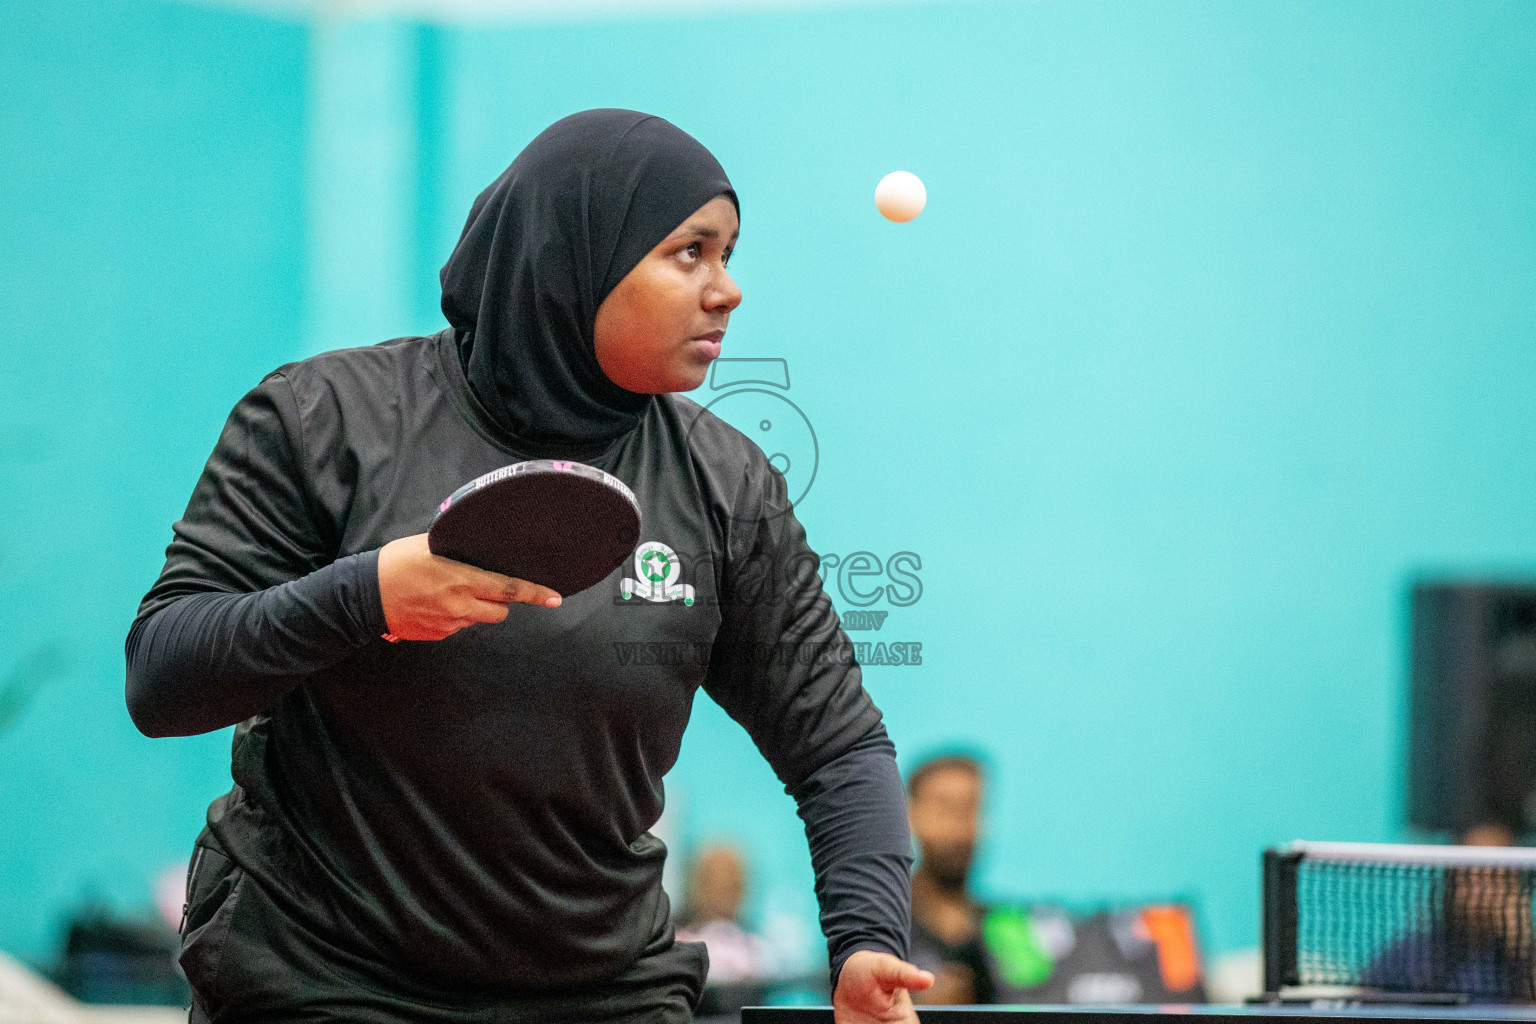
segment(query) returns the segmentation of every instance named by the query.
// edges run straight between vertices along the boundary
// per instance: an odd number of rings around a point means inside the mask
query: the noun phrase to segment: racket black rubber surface
[[[429,547],[432,553],[545,586],[568,598],[604,580],[634,552],[640,535],[640,510],[634,495],[622,481],[585,463],[535,459],[506,466],[486,474],[461,487],[442,503],[429,531]]]

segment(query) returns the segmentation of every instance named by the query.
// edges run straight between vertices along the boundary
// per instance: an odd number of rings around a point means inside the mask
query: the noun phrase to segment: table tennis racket
[[[566,598],[587,589],[608,577],[634,552],[640,533],[640,508],[631,490],[619,479],[594,467],[577,462],[534,459],[506,466],[471,480],[443,501],[429,530],[428,547],[435,554],[548,587]]]

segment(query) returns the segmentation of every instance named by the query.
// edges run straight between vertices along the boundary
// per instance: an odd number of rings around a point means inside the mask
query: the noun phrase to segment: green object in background
[[[1044,984],[1053,973],[1054,963],[1040,941],[1028,910],[1016,907],[990,909],[983,920],[983,933],[984,943],[995,959],[1005,981],[1015,987],[1026,988]]]

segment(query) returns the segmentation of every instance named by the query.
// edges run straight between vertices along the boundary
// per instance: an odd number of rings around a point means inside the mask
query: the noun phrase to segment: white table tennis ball
[[[927,199],[925,185],[916,175],[906,171],[894,171],[883,177],[875,189],[875,202],[880,213],[890,221],[902,223],[915,219],[924,209]]]

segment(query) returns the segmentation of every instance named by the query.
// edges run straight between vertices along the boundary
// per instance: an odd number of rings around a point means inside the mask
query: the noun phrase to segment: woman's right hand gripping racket
[[[380,586],[390,630],[385,639],[442,639],[473,623],[504,621],[510,602],[558,606],[561,600],[602,582],[632,554],[640,536],[640,511],[634,495],[621,480],[583,463],[535,459],[503,467],[463,485],[442,503],[428,533],[395,541],[380,551]]]

